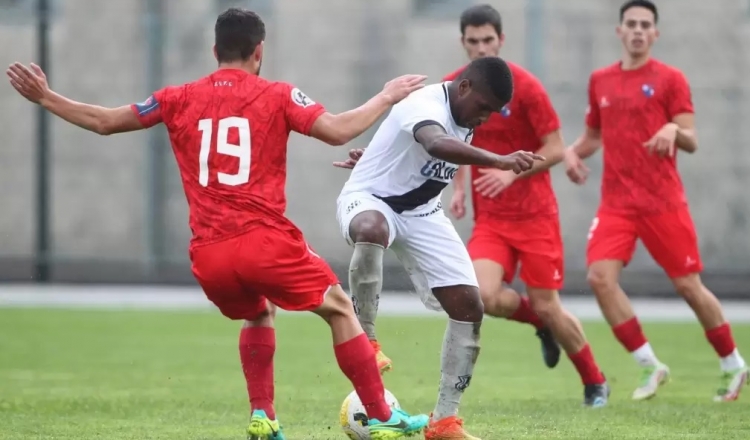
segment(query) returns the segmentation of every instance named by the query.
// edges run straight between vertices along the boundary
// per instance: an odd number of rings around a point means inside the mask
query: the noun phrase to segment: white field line
[[[184,287],[138,286],[89,286],[54,285],[46,286],[0,284],[0,308],[45,308],[119,310],[124,309],[151,310],[213,310],[213,305],[206,299],[198,288]],[[638,298],[632,301],[636,312],[642,321],[679,322],[695,320],[692,310],[681,300],[649,299]],[[425,316],[440,316],[440,314],[426,310],[415,295],[401,292],[387,292],[381,295],[380,310],[383,315],[416,317]],[[591,321],[600,321],[602,317],[594,299],[590,297],[569,297],[562,300],[565,306],[575,315],[584,320]],[[728,319],[732,322],[750,323],[750,301],[724,301],[723,306]]]

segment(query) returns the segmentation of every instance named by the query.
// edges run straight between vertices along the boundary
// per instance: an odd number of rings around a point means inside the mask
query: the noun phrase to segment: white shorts
[[[367,193],[359,192],[342,195],[337,201],[337,217],[343,237],[353,246],[349,233],[350,222],[359,213],[372,210],[380,212],[386,218],[389,228],[389,247],[394,251],[409,275],[417,293],[425,306],[430,310],[441,311],[442,307],[432,293],[433,288],[463,285],[479,287],[477,278],[467,250],[451,221],[447,218],[442,210],[423,217],[404,216],[396,213],[383,201]]]

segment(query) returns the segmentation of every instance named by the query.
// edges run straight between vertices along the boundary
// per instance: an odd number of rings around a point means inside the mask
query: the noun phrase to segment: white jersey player
[[[448,96],[448,83],[427,86],[393,108],[376,133],[343,189],[337,203],[337,214],[342,233],[350,244],[355,244],[349,233],[350,222],[360,213],[373,210],[379,212],[385,219],[389,233],[386,246],[392,248],[408,272],[423,302],[430,309],[441,310],[440,304],[432,294],[430,288],[456,285],[477,286],[477,280],[468,254],[452,223],[443,212],[440,195],[453,178],[459,165],[432,157],[424,147],[416,141],[414,134],[418,129],[431,125],[443,128],[447,134],[469,143],[472,129],[457,125],[451,114]]]
[[[455,81],[428,86],[416,92],[394,107],[377,131],[369,146],[357,163],[337,202],[337,216],[343,236],[354,248],[349,275],[353,297],[360,322],[379,353],[381,372],[390,368],[390,361],[383,356],[375,337],[374,324],[379,294],[382,286],[382,261],[385,248],[392,248],[406,269],[424,304],[432,310],[444,310],[450,318],[444,341],[439,398],[426,434],[427,440],[437,440],[449,437],[470,439],[457,415],[460,396],[469,385],[479,349],[479,334],[483,313],[476,276],[466,248],[451,222],[443,212],[440,200],[442,191],[452,179],[460,165],[483,165],[521,173],[543,158],[528,152],[518,152],[508,156],[501,156],[469,146],[472,129],[512,100],[512,75],[503,59],[491,57],[474,60]]]

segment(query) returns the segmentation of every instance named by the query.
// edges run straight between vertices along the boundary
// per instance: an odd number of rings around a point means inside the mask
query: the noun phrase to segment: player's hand
[[[545,157],[537,154],[526,151],[517,151],[512,154],[498,157],[495,167],[501,170],[512,171],[516,174],[519,174],[532,168],[535,161],[542,161],[546,160]]]
[[[505,171],[488,168],[481,168],[477,170],[482,176],[474,180],[475,189],[481,196],[492,198],[498,195],[518,178],[518,174],[512,171]]]
[[[669,123],[664,126],[648,141],[644,143],[644,147],[648,148],[651,154],[656,154],[662,157],[668,156],[670,157],[675,155],[675,144],[678,127],[675,123]]]
[[[332,162],[334,167],[348,169],[353,169],[361,158],[364,153],[364,149],[351,149],[348,154],[349,156],[347,160],[343,161]]]
[[[590,171],[581,158],[574,151],[567,149],[564,157],[566,172],[569,179],[574,183],[580,185],[584,184],[588,176]]]
[[[32,62],[29,67],[17,62],[9,66],[6,73],[9,78],[10,83],[16,90],[20,94],[28,100],[34,103],[39,104],[41,100],[48,96],[50,92],[46,76],[40,67]]]
[[[465,192],[462,190],[455,190],[451,198],[449,208],[450,213],[457,219],[461,219],[465,216],[466,212],[465,201]]]
[[[428,77],[425,75],[418,75],[411,74],[398,77],[386,83],[381,93],[392,106],[405,98],[411,93],[424,87],[423,81]]]

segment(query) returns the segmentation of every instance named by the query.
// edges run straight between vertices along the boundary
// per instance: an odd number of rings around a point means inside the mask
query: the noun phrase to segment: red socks
[[[520,302],[516,311],[507,319],[514,321],[530,324],[539,330],[545,326],[533,310],[527,297],[518,295],[520,296]]]
[[[240,358],[246,382],[252,410],[264,410],[270,419],[275,420],[276,416],[273,404],[274,400],[274,374],[273,359],[276,345],[275,330],[269,327],[248,327],[241,330],[239,344]]]
[[[276,343],[274,329],[269,327],[249,327],[241,330],[239,346],[240,356],[252,410],[264,410],[270,419],[275,419],[274,400],[274,380],[273,359]],[[337,360],[342,371],[351,381],[365,408],[369,417],[383,421],[389,421],[392,412],[384,400],[384,386],[375,359],[375,352],[365,333],[334,347]]]
[[[568,355],[574,365],[580,376],[584,385],[604,384],[605,379],[594,359],[590,346],[587,344],[579,352],[573,355]]]
[[[706,337],[715,350],[719,357],[722,358],[726,357],[733,353],[736,347],[729,323],[726,323],[705,332]]]
[[[385,403],[384,392],[384,387],[381,376],[376,363],[374,350],[366,334],[362,334],[341,344],[334,346],[334,352],[340,368],[351,382],[365,408],[370,419],[375,419],[385,422],[391,418],[391,408]]]
[[[625,347],[628,352],[633,352],[644,346],[648,342],[643,332],[640,324],[637,318],[635,316],[629,320],[612,328],[616,339]]]

